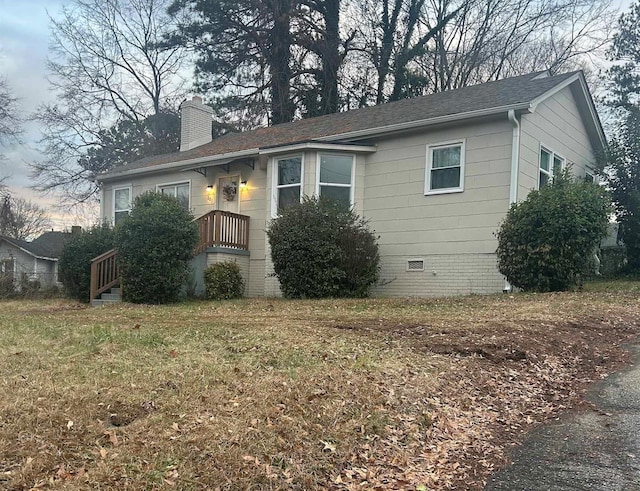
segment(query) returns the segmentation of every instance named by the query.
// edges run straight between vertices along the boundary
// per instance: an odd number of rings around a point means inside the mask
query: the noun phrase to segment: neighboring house
[[[582,71],[553,76],[537,73],[441,93],[227,135],[211,141],[211,110],[197,97],[183,103],[180,152],[142,159],[96,177],[102,188],[101,216],[116,223],[130,210],[133,198],[150,189],[176,196],[199,219],[202,241],[198,265],[228,259],[238,260],[250,296],[279,295],[279,285],[273,276],[265,228],[281,209],[307,195],[328,195],[349,203],[369,221],[379,238],[382,280],[373,293],[380,295],[419,296],[499,292],[506,284],[496,267],[496,232],[510,205],[550,180],[555,172],[570,164],[576,176],[593,176],[594,155],[605,146],[605,137]]]
[[[19,289],[28,282],[39,282],[41,288],[47,288],[58,284],[58,261],[65,242],[70,235],[69,233],[51,231],[43,234],[36,239],[30,242],[0,235],[0,275],[3,279],[12,278],[15,289]]]

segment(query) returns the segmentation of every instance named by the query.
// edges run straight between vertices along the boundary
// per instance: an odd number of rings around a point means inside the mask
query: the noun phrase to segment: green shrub
[[[569,289],[579,284],[600,241],[607,233],[608,215],[611,209],[610,201],[605,190],[600,186],[571,178],[569,171],[563,171],[552,183],[530,193],[525,201],[512,206],[496,235],[499,243],[497,251],[499,270],[513,286],[526,290],[539,291],[561,291]]]
[[[354,211],[335,201],[305,197],[301,203],[287,208],[279,217],[273,220],[267,231],[275,273],[279,280],[284,296],[290,298],[357,297],[367,297],[370,288],[379,278],[379,255],[376,235],[369,230],[367,222],[358,216]]]
[[[68,295],[77,300],[86,303],[90,301],[90,264],[92,259],[106,252],[114,247],[114,232],[108,224],[104,223],[73,235],[66,242],[59,260],[59,279],[62,283]]]
[[[181,289],[189,275],[188,263],[198,239],[198,230],[191,213],[183,208],[175,198],[155,192],[147,192],[137,197],[134,201],[131,214],[115,227],[116,246],[122,279],[124,300],[136,303],[149,303],[156,304],[172,302],[178,300]]]
[[[244,290],[244,282],[237,262],[226,261],[213,264],[205,269],[204,274],[204,280],[206,291],[206,296],[208,299],[219,300],[233,299],[242,297]]]
[[[617,246],[615,247],[606,247],[600,249],[600,274],[605,278],[615,278],[624,276],[627,261],[626,256],[626,251],[624,246]]]
[[[8,273],[0,273],[0,299],[12,298],[15,294],[15,288],[14,281],[13,272]]]

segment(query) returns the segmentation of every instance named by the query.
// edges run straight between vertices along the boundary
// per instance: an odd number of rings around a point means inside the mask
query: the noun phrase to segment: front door
[[[239,213],[240,191],[240,176],[234,175],[236,176],[223,176],[218,179],[217,194],[217,209],[235,213]]]

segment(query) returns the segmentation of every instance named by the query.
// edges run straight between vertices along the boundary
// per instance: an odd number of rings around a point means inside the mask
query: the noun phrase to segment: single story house
[[[505,288],[505,278],[497,271],[495,233],[511,204],[525,198],[529,191],[545,184],[558,170],[570,165],[575,174],[593,179],[594,155],[605,147],[606,140],[582,71],[551,76],[540,72],[425,96],[227,135],[211,140],[212,110],[197,97],[183,103],[180,152],[146,158],[96,176],[102,190],[101,217],[116,223],[131,209],[133,197],[151,189],[175,196],[198,217],[201,232],[200,265],[230,259],[238,261],[250,296],[278,296],[279,284],[273,274],[265,228],[281,209],[307,195],[328,195],[351,204],[380,236],[381,280],[373,294],[389,296],[426,296],[499,292]]]
[[[0,277],[5,281],[13,283],[14,289],[20,289],[25,282],[39,282],[41,289],[58,285],[58,261],[65,243],[70,233],[54,231],[48,231],[32,241],[26,241],[0,235]]]

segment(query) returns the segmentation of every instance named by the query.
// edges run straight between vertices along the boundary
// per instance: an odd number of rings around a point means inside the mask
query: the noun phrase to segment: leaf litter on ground
[[[296,301],[261,299],[224,302],[197,302],[161,307],[123,305],[92,310],[67,301],[4,302],[0,314],[0,394],[0,486],[9,489],[122,489],[246,489],[481,489],[488,476],[508,462],[508,449],[522,441],[525,431],[579,404],[586,385],[629,361],[621,346],[640,334],[640,315],[638,289],[537,295],[512,295],[435,299],[387,299]]]

